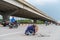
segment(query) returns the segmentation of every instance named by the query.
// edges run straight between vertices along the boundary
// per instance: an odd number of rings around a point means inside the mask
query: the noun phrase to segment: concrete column
[[[3,19],[3,21],[9,21],[10,15],[2,15]]]
[[[37,20],[33,20],[35,24],[37,21]]]

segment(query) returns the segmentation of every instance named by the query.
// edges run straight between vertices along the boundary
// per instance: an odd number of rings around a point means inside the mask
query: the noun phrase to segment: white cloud
[[[34,1],[32,2],[36,4],[36,3],[41,5],[50,4],[54,4],[60,2],[57,0],[33,0]],[[32,0],[25,0],[29,2],[30,1],[32,1]]]

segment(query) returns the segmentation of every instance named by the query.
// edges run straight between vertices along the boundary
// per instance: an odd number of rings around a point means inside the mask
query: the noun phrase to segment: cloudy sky
[[[58,21],[60,21],[60,0],[25,0],[36,7],[44,12],[48,15],[57,20]]]

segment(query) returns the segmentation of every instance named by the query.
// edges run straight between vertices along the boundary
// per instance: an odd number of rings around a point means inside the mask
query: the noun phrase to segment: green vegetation
[[[1,22],[3,20],[1,19],[0,19]]]
[[[17,20],[18,23],[32,23],[32,21],[30,20]],[[44,24],[44,22],[42,21],[37,20],[37,22],[35,23],[40,24]],[[0,19],[0,23],[2,20],[3,19]]]
[[[18,23],[32,23],[32,21],[30,20],[17,20]],[[37,22],[35,23],[40,24],[44,24],[44,22],[42,21],[37,20]]]
[[[37,24],[44,24],[44,22],[42,21],[37,20]]]
[[[31,20],[17,20],[18,23],[32,23]]]

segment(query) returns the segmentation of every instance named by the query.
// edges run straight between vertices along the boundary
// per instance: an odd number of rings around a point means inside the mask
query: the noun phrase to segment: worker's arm
[[[38,26],[35,27],[35,32],[39,31],[38,30]]]

